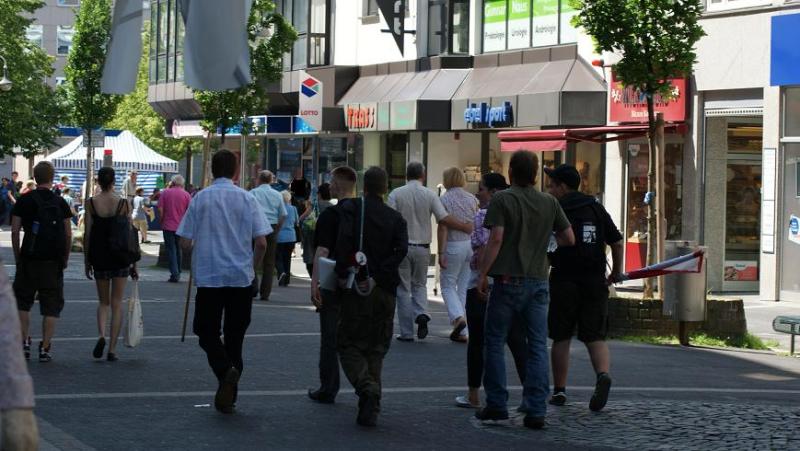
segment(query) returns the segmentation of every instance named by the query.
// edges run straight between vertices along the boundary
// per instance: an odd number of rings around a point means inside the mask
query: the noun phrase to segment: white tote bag
[[[139,298],[138,281],[134,281],[130,297],[128,301],[127,318],[127,323],[125,329],[124,344],[128,347],[136,347],[140,342],[143,336],[143,320],[141,306]]]

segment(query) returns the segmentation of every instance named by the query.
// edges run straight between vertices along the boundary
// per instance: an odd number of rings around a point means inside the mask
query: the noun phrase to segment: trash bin
[[[681,273],[664,276],[663,314],[672,318],[677,321],[696,322],[706,321],[706,296],[707,292],[705,254],[704,259],[700,273]],[[690,241],[666,241],[664,251],[666,260],[693,253],[697,248],[696,242]]]

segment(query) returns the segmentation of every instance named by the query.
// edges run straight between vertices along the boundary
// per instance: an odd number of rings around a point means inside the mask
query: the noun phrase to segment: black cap
[[[483,175],[482,181],[485,187],[489,190],[503,190],[508,188],[505,178],[502,174],[496,173],[488,173]]]
[[[553,169],[549,168],[544,168],[544,172],[551,178],[563,184],[576,191],[580,186],[581,180],[580,174],[574,166],[563,164]]]

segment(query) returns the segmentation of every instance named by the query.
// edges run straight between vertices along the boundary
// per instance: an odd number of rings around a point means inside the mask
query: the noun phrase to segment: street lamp
[[[13,85],[12,81],[7,77],[8,73],[8,69],[6,61],[4,57],[0,56],[0,58],[3,62],[3,76],[0,80],[0,91],[10,91]]]

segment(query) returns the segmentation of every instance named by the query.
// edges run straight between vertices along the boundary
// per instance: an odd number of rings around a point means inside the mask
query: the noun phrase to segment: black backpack
[[[30,237],[26,237],[27,242],[23,255],[33,260],[58,260],[63,258],[66,244],[66,238],[63,209],[58,201],[63,201],[60,197],[54,196],[48,202],[42,197],[38,190],[34,190],[29,194],[37,206],[36,216],[32,225]]]
[[[138,232],[131,222],[128,214],[122,214],[126,199],[121,199],[115,215],[111,221],[108,240],[108,250],[114,260],[129,265],[139,261],[141,258],[141,252],[138,239]],[[90,198],[94,212],[96,210]]]

